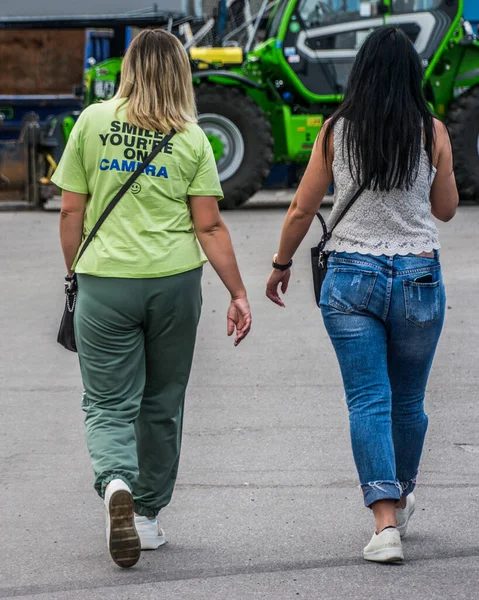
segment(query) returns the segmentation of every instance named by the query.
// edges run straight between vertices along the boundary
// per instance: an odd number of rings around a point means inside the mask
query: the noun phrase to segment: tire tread
[[[471,134],[471,127],[479,122],[479,86],[476,86],[459,97],[452,103],[447,115],[446,124],[450,133],[453,146],[455,175],[458,188],[461,199],[471,200],[479,204],[479,156],[477,148],[471,148],[470,138]],[[479,134],[479,128],[475,125],[476,141]]]
[[[239,173],[223,183],[225,198],[220,204],[221,208],[230,209],[235,208],[243,204],[253,195],[262,188],[265,180],[269,174],[272,165],[274,153],[273,149],[274,143],[270,124],[263,111],[253,100],[236,87],[231,87],[202,83],[196,90],[198,102],[205,103],[217,103],[219,98],[226,105],[240,105],[243,114],[254,129],[258,148],[257,159],[253,168],[248,173],[247,177],[238,177]],[[235,178],[235,182],[230,181]]]

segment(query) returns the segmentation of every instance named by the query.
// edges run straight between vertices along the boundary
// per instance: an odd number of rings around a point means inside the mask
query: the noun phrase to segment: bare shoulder
[[[333,137],[331,128],[332,124],[332,118],[329,118],[323,123],[319,132],[317,136],[315,144],[318,148],[323,146],[325,136],[328,136],[328,148],[331,149],[333,148]]]
[[[435,141],[439,150],[444,146],[445,142],[449,140],[449,135],[446,126],[443,122],[436,118],[433,119],[433,124],[435,136]]]
[[[433,150],[433,164],[437,169],[440,157],[444,152],[444,151],[450,147],[449,136],[448,131],[444,123],[435,117],[433,120],[434,135]]]
[[[327,161],[330,166],[334,159],[334,132],[333,130],[334,126],[333,119],[329,117],[323,124],[316,140],[316,144],[317,148],[320,153],[321,157],[323,157],[324,151],[324,146],[325,136],[327,136]]]
[[[328,133],[331,129],[333,125],[333,121],[332,117],[330,118],[328,118],[323,124],[320,131],[320,136],[322,137]]]

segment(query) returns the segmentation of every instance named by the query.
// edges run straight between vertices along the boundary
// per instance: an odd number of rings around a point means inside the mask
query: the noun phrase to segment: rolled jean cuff
[[[417,477],[415,477],[407,481],[400,481],[399,483],[401,487],[402,493],[402,497],[404,497],[412,493],[416,486],[416,483]]]
[[[373,481],[366,484],[362,484],[361,487],[363,493],[365,506],[370,507],[375,502],[382,500],[400,500],[403,494],[402,489],[402,485],[397,481]]]

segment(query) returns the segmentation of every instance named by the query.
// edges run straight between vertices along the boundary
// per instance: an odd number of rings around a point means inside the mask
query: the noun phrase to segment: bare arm
[[[231,296],[231,302],[227,317],[228,335],[232,335],[236,326],[237,334],[235,345],[239,344],[249,332],[251,325],[251,315],[245,287],[240,274],[228,229],[220,216],[217,199],[209,196],[190,196],[190,207],[196,235],[208,259],[227,289]]]
[[[81,244],[85,209],[88,196],[85,194],[80,194],[64,190],[62,194],[62,199],[60,217],[60,239],[67,271],[70,276],[72,275],[72,266],[79,248]]]
[[[294,255],[306,234],[333,180],[332,169],[332,136],[330,140],[330,156],[325,164],[323,149],[323,129],[315,142],[311,157],[307,168],[287,213],[283,226],[277,258],[277,262],[281,264],[287,264]]]
[[[190,201],[191,211],[196,234],[199,241],[208,259],[229,292],[232,298],[246,297],[246,290],[239,271],[229,232],[220,215],[216,198],[211,197],[191,196]]]
[[[333,137],[329,138],[327,162],[325,159],[323,150],[324,126],[315,143],[308,166],[288,211],[284,223],[278,252],[275,258],[277,263],[286,265],[291,260],[306,234],[333,180],[332,166],[333,156]],[[266,292],[267,297],[275,303],[283,307],[284,305],[277,288],[281,282],[281,292],[286,293],[290,277],[290,269],[286,271],[273,270],[268,280]]]
[[[432,213],[435,217],[442,221],[446,222],[452,219],[455,215],[459,200],[453,168],[453,160],[452,149],[448,133],[444,125],[436,119],[434,123],[436,135],[434,158],[437,170],[434,181],[431,188],[430,198]]]

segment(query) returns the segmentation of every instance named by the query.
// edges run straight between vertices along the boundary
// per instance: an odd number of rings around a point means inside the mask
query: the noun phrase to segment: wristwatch
[[[291,268],[293,262],[292,258],[287,264],[280,264],[276,262],[277,255],[276,254],[273,258],[272,266],[273,268],[281,271],[285,271]]]

